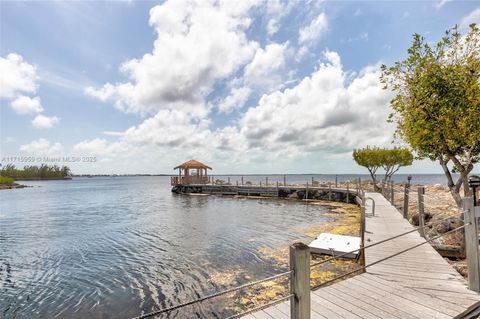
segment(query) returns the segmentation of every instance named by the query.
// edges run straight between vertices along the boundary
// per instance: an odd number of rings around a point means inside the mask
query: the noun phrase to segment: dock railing
[[[302,243],[295,243],[290,246],[290,270],[259,280],[221,291],[173,306],[144,314],[134,318],[137,319],[149,318],[176,310],[191,305],[212,299],[229,293],[238,291],[269,281],[284,277],[288,278],[290,288],[289,293],[266,304],[261,305],[240,313],[229,316],[227,319],[239,318],[248,314],[262,310],[290,299],[291,318],[298,319],[310,319],[310,291],[333,283],[364,271],[369,267],[410,251],[420,246],[431,242],[449,234],[465,229],[465,234],[467,249],[467,261],[469,277],[469,289],[479,292],[480,288],[480,273],[478,241],[478,225],[476,220],[480,215],[479,207],[473,207],[473,198],[464,198],[464,224],[439,235],[426,239],[420,243],[413,245],[367,265],[363,265],[357,268],[314,286],[310,286],[310,269],[356,252],[364,253],[366,249],[391,241],[414,232],[421,232],[427,227],[432,227],[449,219],[453,218],[460,219],[460,216],[451,216],[447,218],[415,227],[411,230],[401,233],[380,241],[367,245],[363,245],[358,249],[334,256],[315,263],[311,262],[309,247]],[[362,216],[365,216],[365,194],[362,189],[361,193],[362,199],[361,203]]]

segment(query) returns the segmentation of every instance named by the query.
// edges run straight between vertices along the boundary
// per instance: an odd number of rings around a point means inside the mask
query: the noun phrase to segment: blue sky
[[[438,40],[446,29],[458,23],[463,29],[470,22],[480,22],[480,6],[476,1],[369,2],[313,1],[252,1],[213,3],[208,1],[166,2],[140,1],[54,1],[48,2],[0,2],[1,108],[1,156],[68,157],[95,157],[95,163],[68,163],[75,173],[169,173],[174,165],[193,157],[211,164],[217,173],[363,173],[351,160],[351,149],[368,145],[391,145],[393,127],[386,123],[390,93],[382,90],[378,78],[380,63],[390,64],[405,57],[413,33],[420,33],[432,42]],[[441,173],[439,164],[420,160],[403,172]]]

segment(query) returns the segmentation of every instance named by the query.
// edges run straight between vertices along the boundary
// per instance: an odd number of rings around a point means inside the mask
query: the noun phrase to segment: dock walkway
[[[480,295],[468,289],[467,281],[443,259],[429,243],[367,268],[365,273],[311,292],[311,318],[437,318],[453,318],[460,314],[480,300]],[[412,225],[379,193],[366,193],[365,196],[373,198],[376,204],[375,216],[370,216],[371,206],[367,205],[366,209],[367,213],[365,237],[365,246],[413,229]],[[416,231],[409,234],[365,250],[365,264],[367,265],[425,241]],[[290,319],[290,303],[288,301],[242,317],[246,319]]]

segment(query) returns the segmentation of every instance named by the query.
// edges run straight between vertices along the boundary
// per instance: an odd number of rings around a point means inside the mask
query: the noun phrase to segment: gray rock
[[[450,225],[449,221],[445,221],[443,222],[438,224],[434,227],[436,232],[439,234],[442,234],[448,232],[450,229]]]

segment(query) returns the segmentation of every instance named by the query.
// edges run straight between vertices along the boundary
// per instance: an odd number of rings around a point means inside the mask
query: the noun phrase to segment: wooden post
[[[335,175],[335,188],[338,188],[338,175]]]
[[[314,183],[314,177],[312,175],[311,180],[313,186]]]
[[[466,226],[465,229],[465,243],[467,262],[468,279],[469,283],[469,289],[474,290],[472,291],[480,292],[480,266],[479,261],[478,228],[478,222],[476,217],[475,219],[474,203],[472,197],[467,197],[463,199],[464,221]]]
[[[346,202],[349,203],[349,184],[347,181],[347,191]]]
[[[242,175],[241,178],[241,185],[244,185],[244,179]]]
[[[286,186],[286,175],[284,175],[283,178],[283,185]]]
[[[394,205],[394,183],[395,182],[391,181],[391,186],[390,190],[391,192],[390,196],[391,204]]]
[[[306,187],[304,199],[308,199],[308,181],[306,184]]]
[[[408,214],[409,196],[409,189],[408,184],[405,184],[404,189],[404,193],[403,210],[403,218],[408,219]]]
[[[260,187],[262,187],[262,181],[260,181]]]
[[[230,177],[228,177],[228,184],[230,184]]]
[[[277,181],[276,183],[277,197],[279,197],[279,182]]]
[[[418,187],[418,199],[419,217],[418,215],[419,221],[419,232],[421,236],[421,237],[425,238],[425,232],[424,225],[425,227],[424,208],[424,199],[425,189],[423,186],[419,186],[421,187]]]
[[[310,309],[310,250],[308,246],[299,242],[291,245],[290,248],[290,269],[292,272],[290,286],[290,291],[292,295],[290,307],[291,312],[290,319],[310,319],[311,310]]]
[[[366,198],[364,192],[362,197],[361,216],[361,221],[360,228],[361,234],[360,232],[361,238],[361,244],[360,242],[361,248],[361,256],[363,264],[364,266],[365,262],[365,253],[364,249],[365,241],[366,219],[365,221],[366,215]]]
[[[236,182],[236,186],[240,185],[239,184],[237,179]]]
[[[268,177],[266,177],[265,180],[265,185],[268,186]]]
[[[332,199],[332,194],[331,185],[329,181],[328,185],[329,189],[329,195],[328,193],[329,197],[328,196],[330,202]]]

